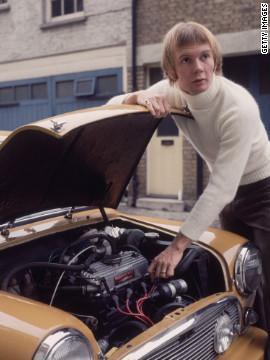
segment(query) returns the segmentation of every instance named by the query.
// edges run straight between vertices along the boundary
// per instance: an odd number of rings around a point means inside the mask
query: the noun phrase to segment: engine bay
[[[164,316],[179,308],[184,308],[202,298],[224,290],[224,280],[221,267],[216,257],[205,249],[198,245],[191,245],[185,252],[182,260],[175,269],[175,275],[168,279],[156,279],[153,283],[148,273],[148,267],[154,257],[168,246],[174,236],[140,226],[130,227],[129,222],[117,221],[106,225],[68,230],[62,233],[50,235],[16,246],[16,255],[13,248],[4,249],[0,253],[1,289],[57,307],[74,315],[86,324],[92,331],[103,353],[114,347],[119,348],[145,330],[162,320]]]

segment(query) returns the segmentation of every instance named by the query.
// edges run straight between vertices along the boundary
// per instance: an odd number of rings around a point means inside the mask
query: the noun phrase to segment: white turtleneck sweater
[[[233,200],[239,185],[244,185],[256,182],[270,176],[270,144],[266,131],[262,122],[257,104],[246,89],[223,77],[214,75],[212,83],[207,90],[197,95],[190,95],[175,87],[170,86],[168,80],[161,81],[149,88],[148,92],[164,94],[173,108],[179,108],[183,105],[187,104],[195,120],[191,119],[181,120],[174,116],[176,123],[190,142],[206,162],[211,173],[208,185],[198,200],[181,228],[183,234],[193,240],[198,240],[203,232],[207,229],[226,205]],[[109,104],[121,104],[127,94],[110,99]]]

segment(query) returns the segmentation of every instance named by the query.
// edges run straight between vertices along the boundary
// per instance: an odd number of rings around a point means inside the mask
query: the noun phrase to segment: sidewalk
[[[158,210],[140,207],[133,207],[129,206],[124,203],[120,203],[120,204],[117,210],[122,213],[126,214],[135,215],[165,219],[172,220],[181,221],[185,221],[185,220],[189,214],[189,212],[182,211],[178,211]],[[211,226],[216,228],[220,227],[218,218],[217,218]]]

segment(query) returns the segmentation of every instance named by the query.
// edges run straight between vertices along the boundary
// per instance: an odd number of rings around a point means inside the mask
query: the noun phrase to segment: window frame
[[[76,11],[72,13],[68,14],[62,14],[58,16],[53,17],[52,14],[52,0],[44,0],[45,14],[44,18],[45,22],[46,23],[41,26],[41,28],[44,28],[52,26],[62,25],[67,23],[80,21],[84,21],[86,18],[84,10],[82,11]],[[62,4],[63,4],[64,0],[60,0]],[[62,11],[63,9],[63,5],[62,6],[61,4]],[[73,0],[74,2],[77,0]]]
[[[87,96],[94,95],[95,94],[96,84],[96,77],[87,77],[83,78],[79,78],[74,80],[74,96],[76,97]],[[77,90],[77,88],[78,84],[82,82],[86,82],[87,81],[91,81],[92,83],[91,90],[85,92],[81,92]]]
[[[5,0],[7,1],[4,3],[0,3],[0,12],[9,11],[10,9],[10,7],[9,0]]]
[[[62,102],[66,102],[67,99],[71,100],[75,98],[79,99],[85,97],[87,97],[92,100],[97,100],[108,99],[113,96],[120,95],[118,94],[123,93],[119,90],[122,88],[122,68],[114,68],[110,69],[104,69],[96,70],[88,72],[75,73],[58,75],[54,76],[54,80],[55,84],[53,87],[53,96],[56,100],[57,104],[59,104]],[[100,77],[104,78],[105,77],[109,77],[112,76],[116,76],[116,86],[117,88],[115,92],[105,92],[99,93],[97,90],[97,84]],[[73,94],[69,96],[65,97],[58,97],[58,99],[56,95],[57,91],[57,83],[62,82],[67,81],[73,81]],[[86,80],[93,80],[93,88],[91,93],[76,93],[76,86],[77,82],[84,81]]]
[[[48,89],[48,80],[43,78],[36,78],[34,79],[13,81],[0,83],[0,89],[7,88],[11,88],[12,90],[12,99],[9,101],[0,101],[0,107],[3,108],[3,107],[18,106],[22,104],[28,104],[30,105],[34,103],[47,103],[48,101],[49,96]],[[46,97],[36,98],[33,97],[33,85],[44,84],[46,85]],[[28,93],[29,97],[27,99],[23,99],[17,100],[16,97],[16,88],[20,87],[21,86],[27,86],[28,88]]]

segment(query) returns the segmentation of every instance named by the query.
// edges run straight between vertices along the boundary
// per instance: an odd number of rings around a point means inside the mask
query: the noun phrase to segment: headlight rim
[[[64,327],[66,328],[61,328],[48,335],[41,343],[33,356],[32,360],[47,360],[49,356],[51,356],[53,351],[57,349],[65,342],[66,342],[72,338],[77,339],[84,343],[88,351],[89,355],[89,360],[95,360],[94,353],[93,349],[91,344],[83,333],[78,330],[74,328],[68,327]]]
[[[248,284],[246,282],[244,267],[247,256],[250,251],[256,251],[258,259],[260,263],[260,267],[262,270],[262,262],[259,250],[256,246],[249,242],[243,244],[239,250],[236,256],[234,267],[234,276],[236,288],[239,294],[245,297],[247,297],[252,294],[256,292],[260,284],[261,280],[259,282],[257,287],[253,290],[250,289]]]
[[[231,318],[230,315],[225,312],[221,314],[217,320],[214,336],[214,348],[216,352],[216,353],[220,355],[225,353],[233,342],[236,335],[233,323]],[[226,344],[226,348],[219,350],[219,347],[222,346],[220,338],[219,337],[222,336],[227,336],[228,338],[228,343]],[[220,332],[225,331],[221,329],[223,325],[224,328],[224,324],[221,323],[227,319],[229,325],[227,325],[229,330],[229,334],[225,335]],[[218,340],[220,342],[217,344]]]

